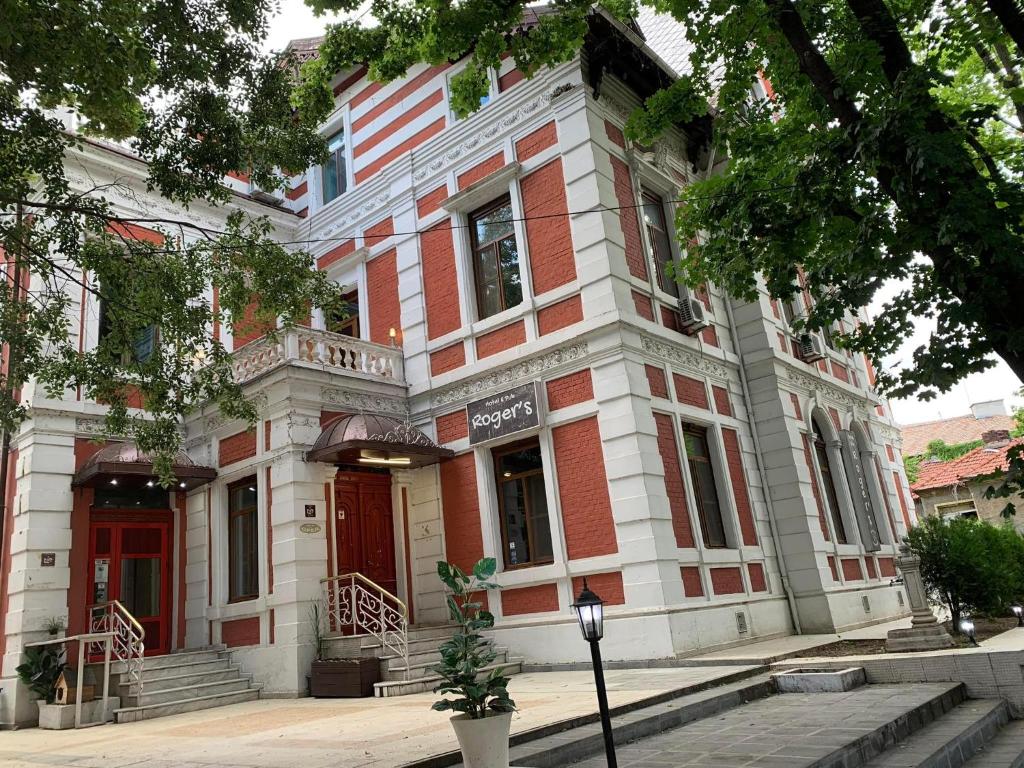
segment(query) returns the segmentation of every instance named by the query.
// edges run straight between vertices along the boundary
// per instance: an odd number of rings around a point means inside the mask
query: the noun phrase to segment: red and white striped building
[[[663,263],[678,258],[670,205],[679,189],[707,172],[706,123],[681,126],[650,147],[634,147],[623,137],[624,120],[639,101],[674,75],[641,36],[597,11],[581,58],[525,79],[509,58],[493,76],[490,98],[477,113],[460,121],[449,108],[449,80],[463,64],[418,68],[387,86],[369,82],[362,69],[337,75],[335,110],[322,128],[334,153],[328,165],[299,174],[280,198],[255,193],[242,176],[227,181],[240,194],[233,206],[270,218],[281,241],[308,241],[320,268],[345,287],[359,311],[347,320],[319,317],[268,342],[259,327],[216,329],[236,352],[237,374],[261,411],[256,427],[226,419],[209,405],[184,424],[183,489],[148,488],[133,446],[96,444],[104,409],[72,390],[55,400],[31,383],[22,393],[32,409],[12,445],[0,578],[1,724],[34,717],[28,695],[14,680],[25,643],[45,638],[44,620],[63,615],[72,634],[86,630],[89,605],[118,599],[144,623],[148,653],[224,644],[269,695],[302,695],[311,656],[308,608],[328,578],[356,570],[402,600],[415,627],[446,619],[435,563],[443,558],[467,568],[484,555],[498,559],[501,590],[487,595],[498,643],[529,662],[584,660],[587,651],[569,607],[584,578],[608,604],[603,655],[620,661],[674,657],[760,638],[854,627],[903,614],[902,593],[890,584],[896,542],[913,520],[893,422],[866,359],[834,348],[824,336],[804,350],[788,324],[806,305],[781,306],[764,292],[752,303],[726,297],[713,285],[692,295],[666,277]],[[115,179],[134,190],[112,200],[126,218],[171,210],[145,191],[146,167],[111,147],[92,143],[67,157],[69,178],[81,188]],[[99,306],[85,292],[74,297],[70,331],[87,350],[100,333]],[[173,215],[221,229],[228,210],[197,205]],[[683,326],[679,299],[705,317],[706,326]]]

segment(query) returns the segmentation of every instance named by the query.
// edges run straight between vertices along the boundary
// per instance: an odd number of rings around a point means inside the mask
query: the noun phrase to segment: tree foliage
[[[308,315],[310,305],[325,306],[340,302],[337,291],[314,269],[311,255],[275,243],[268,219],[232,213],[218,231],[170,218],[163,210],[127,215],[111,201],[134,191],[118,181],[82,193],[70,187],[68,166],[92,139],[116,142],[146,163],[148,190],[186,208],[199,200],[221,206],[233,198],[222,179],[230,171],[245,171],[265,190],[284,184],[279,168],[306,168],[325,154],[315,124],[296,114],[291,104],[294,66],[261,51],[273,0],[130,1],[99,0],[83,3],[46,3],[35,0],[4,0],[0,2],[0,204],[0,271],[0,340],[10,345],[11,363],[6,376],[0,373],[0,431],[14,430],[26,414],[14,391],[33,378],[52,398],[79,387],[84,395],[110,404],[107,432],[135,437],[141,448],[158,455],[158,467],[167,481],[181,417],[198,402],[216,401],[227,416],[253,418],[253,410],[232,378],[228,355],[210,332],[215,324],[232,325],[254,295],[259,301],[257,319],[295,321]],[[95,349],[82,349],[69,336],[72,296],[89,295],[103,304],[107,332]],[[49,109],[71,109],[83,124],[81,135],[70,135]],[[146,406],[145,416],[128,407],[136,390]],[[137,236],[139,226],[161,233],[160,242]],[[208,289],[220,291],[216,310]]]
[[[1009,526],[996,526],[974,519],[960,517],[949,520],[929,515],[910,530],[907,539],[911,551],[921,558],[921,573],[926,589],[933,598],[950,609],[954,626],[958,631],[961,617],[974,614],[1005,615],[1009,606],[1024,595],[1024,538]]]
[[[450,620],[456,626],[453,636],[439,646],[442,662],[432,670],[442,677],[442,682],[434,689],[434,693],[455,694],[455,698],[443,698],[435,702],[431,708],[437,711],[454,711],[466,714],[472,719],[482,719],[490,713],[502,713],[515,711],[515,705],[508,693],[507,686],[509,680],[499,666],[485,673],[484,669],[495,661],[497,654],[492,645],[481,633],[494,626],[494,616],[473,596],[490,589],[498,589],[498,585],[489,581],[496,571],[496,559],[484,558],[475,564],[471,575],[464,572],[458,566],[441,561],[437,563],[438,576],[449,591],[446,597]]]

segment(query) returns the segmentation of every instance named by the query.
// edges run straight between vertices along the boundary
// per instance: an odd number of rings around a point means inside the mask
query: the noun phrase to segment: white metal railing
[[[329,634],[336,635],[351,631],[352,635],[371,634],[380,641],[383,649],[402,657],[408,670],[408,610],[403,601],[361,574],[353,572],[320,580],[326,607],[325,618]]]
[[[91,633],[109,633],[113,635],[112,650],[115,659],[125,663],[129,686],[129,695],[137,695],[137,701],[141,700],[143,685],[142,677],[145,649],[145,632],[142,626],[118,600],[108,602],[88,607]],[[90,653],[98,653],[97,649],[91,648]]]
[[[342,374],[358,374],[404,384],[403,354],[401,348],[373,343],[326,331],[299,327],[279,331],[274,339],[261,338],[244,345],[233,353],[232,364],[236,383],[243,383],[279,366],[294,362],[317,366],[326,371]]]
[[[78,642],[77,676],[75,706],[75,729],[104,724],[107,718],[107,704],[109,696],[110,664],[113,648],[116,643],[115,632],[93,632],[67,637],[25,644],[25,647],[37,647],[74,642]],[[85,649],[88,644],[92,653],[95,646],[100,644],[103,646],[104,659],[103,678],[103,689],[100,720],[94,722],[82,723],[82,698],[84,678],[85,656]]]

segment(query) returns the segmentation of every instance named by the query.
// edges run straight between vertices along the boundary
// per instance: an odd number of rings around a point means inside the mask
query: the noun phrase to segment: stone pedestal
[[[912,628],[891,630],[887,635],[886,650],[891,652],[939,650],[953,647],[953,640],[943,626],[939,623],[929,607],[920,572],[920,558],[910,551],[908,545],[904,543],[900,548],[900,556],[895,559],[895,563],[903,578],[906,591],[912,612]]]

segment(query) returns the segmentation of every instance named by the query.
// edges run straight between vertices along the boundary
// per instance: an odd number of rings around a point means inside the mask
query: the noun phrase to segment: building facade
[[[890,584],[896,543],[914,520],[891,413],[872,388],[871,364],[820,339],[799,339],[789,327],[810,296],[784,307],[762,292],[754,303],[731,299],[712,285],[693,293],[673,283],[666,265],[680,256],[671,221],[678,189],[710,171],[706,124],[682,125],[650,147],[633,146],[623,135],[624,120],[641,99],[674,75],[634,30],[596,12],[582,57],[526,80],[509,58],[493,76],[491,97],[475,115],[458,120],[448,106],[448,82],[461,65],[419,67],[387,86],[370,83],[361,69],[336,77],[336,109],[323,128],[333,153],[328,164],[297,176],[280,199],[258,199],[242,174],[229,180],[246,212],[270,216],[280,240],[310,242],[320,268],[345,287],[356,312],[347,318],[320,317],[268,340],[257,326],[216,329],[236,355],[236,375],[260,409],[257,425],[232,422],[207,405],[186,422],[178,488],[148,486],[144,457],[123,444],[97,442],[104,408],[70,390],[57,400],[30,384],[24,392],[31,414],[13,440],[3,541],[0,723],[30,719],[32,704],[13,678],[25,643],[42,638],[45,619],[65,615],[71,634],[86,630],[90,605],[118,599],[146,625],[147,654],[224,644],[270,695],[303,695],[311,654],[308,606],[324,594],[323,580],[356,570],[402,600],[415,627],[447,620],[435,563],[442,558],[468,568],[482,556],[497,558],[501,590],[486,595],[498,643],[528,661],[582,661],[587,652],[569,607],[584,578],[607,603],[604,655],[610,659],[661,659],[794,632],[830,632],[902,615],[902,593]],[[113,200],[126,219],[168,207],[145,192],[145,167],[112,148],[94,144],[68,157],[69,177],[82,188],[114,178],[135,190]],[[70,329],[87,349],[100,334],[99,307],[85,294],[75,298]],[[221,229],[226,210],[200,206],[173,214]]]

